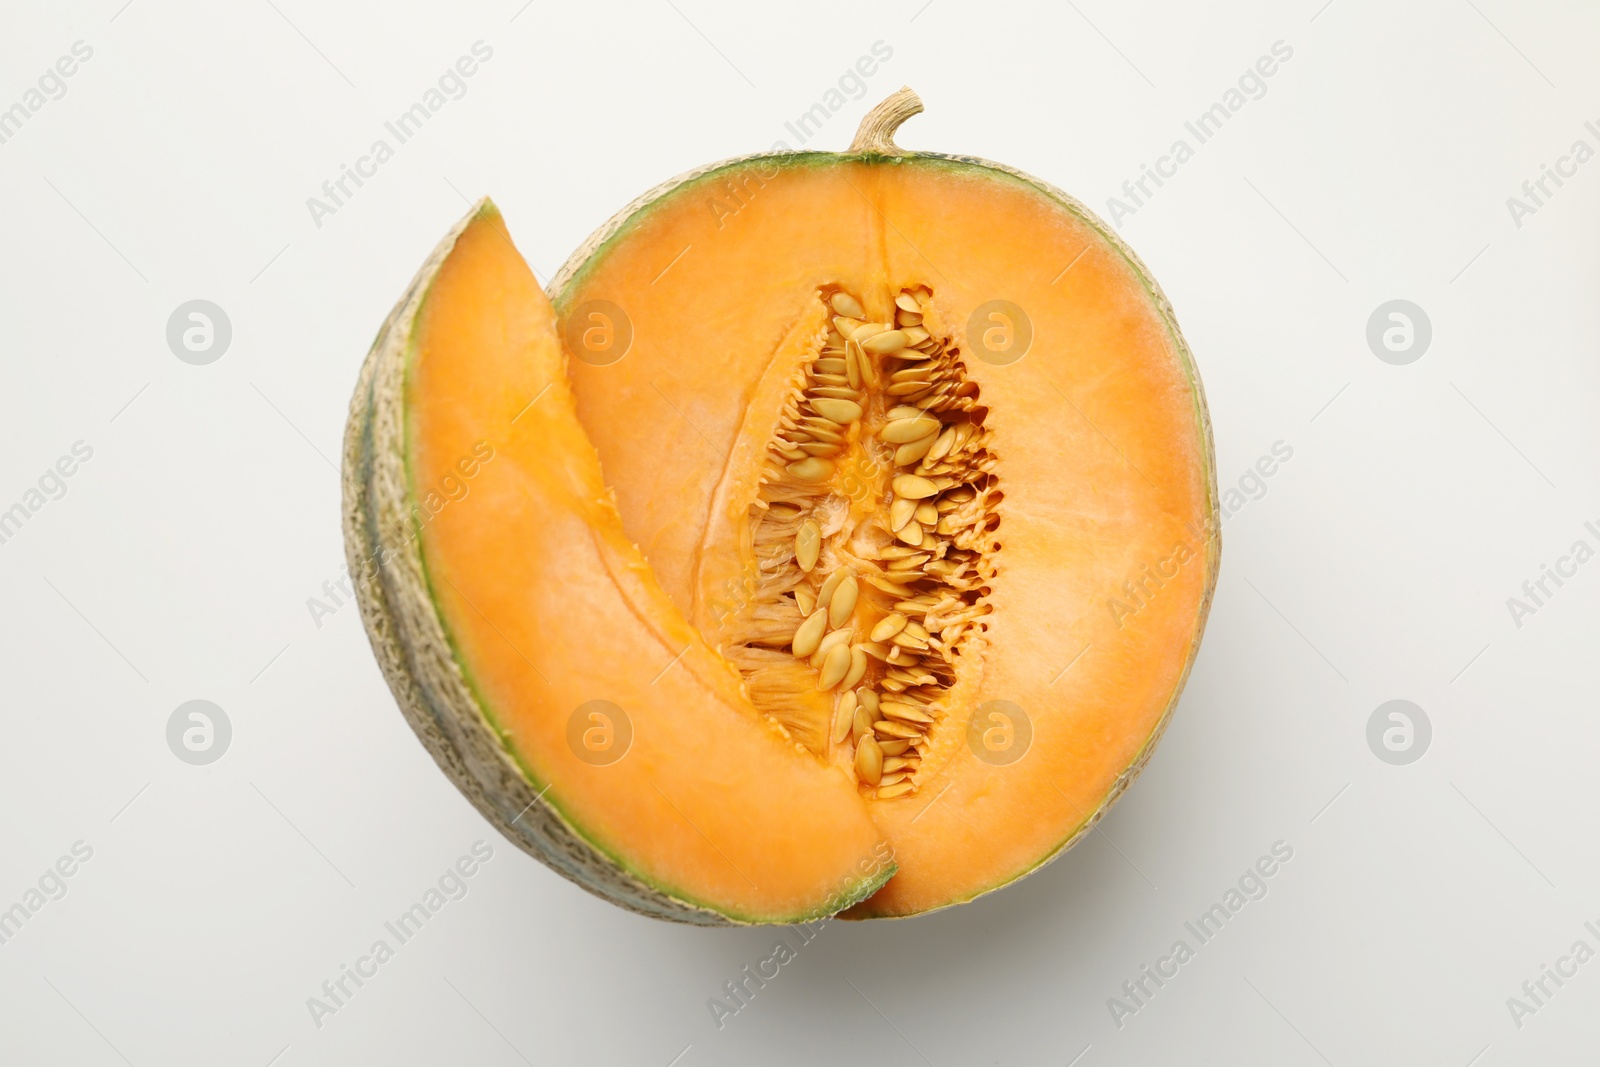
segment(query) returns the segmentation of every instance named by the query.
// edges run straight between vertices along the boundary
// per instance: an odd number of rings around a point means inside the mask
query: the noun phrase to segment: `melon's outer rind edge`
[[[1192,394],[1195,418],[1203,439],[1206,492],[1206,560],[1209,579],[1198,608],[1193,642],[1164,712],[1134,759],[1114,781],[1100,804],[1059,844],[1031,866],[969,896],[911,914],[864,916],[872,918],[910,918],[968,902],[1000,889],[1036,871],[1060,857],[1088,834],[1145,767],[1169,724],[1196,659],[1214,597],[1221,555],[1221,520],[1213,429],[1198,368],[1169,300],[1152,273],[1125,240],[1085,204],[1055,186],[1007,165],[973,156],[913,151],[900,156],[814,152],[768,152],[744,155],[708,164],[656,185],[608,219],[575,250],[546,287],[559,314],[565,307],[570,289],[580,280],[586,266],[655,204],[681,188],[723,170],[732,170],[757,161],[771,161],[774,166],[829,165],[847,162],[868,162],[891,166],[916,165],[920,160],[990,171],[1028,186],[1082,220],[1123,258],[1143,286],[1166,327]]]
[[[469,689],[423,576],[420,538],[413,535],[400,544],[383,533],[401,528],[395,517],[408,513],[410,494],[404,468],[403,375],[412,327],[432,280],[468,224],[493,206],[482,200],[451,230],[422,267],[384,323],[363,364],[350,407],[343,448],[342,505],[346,557],[365,628],[379,665],[407,722],[447,777],[508,840],[578,886],[627,910],[653,918],[704,926],[743,925],[741,921],[672,897],[632,877],[582,837],[538,791],[512,757]],[[389,553],[386,564],[368,567]]]

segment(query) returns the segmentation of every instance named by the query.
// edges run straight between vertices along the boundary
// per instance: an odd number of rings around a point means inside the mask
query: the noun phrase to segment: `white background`
[[[1598,1035],[1600,962],[1591,962],[1518,1028],[1505,1002],[1600,919],[1595,640],[1600,563],[1591,563],[1518,628],[1505,603],[1600,518],[1594,475],[1600,162],[1588,164],[1519,229],[1505,201],[1600,119],[1600,9],[1491,0],[965,5],[948,0],[738,7],[701,0],[606,4],[141,0],[40,3],[0,13],[0,108],[81,39],[95,54],[0,152],[0,509],[15,503],[79,439],[94,455],[0,552],[5,743],[0,749],[0,907],[10,906],[79,839],[94,855],[0,952],[0,1058],[9,1064],[800,1064],[1575,1064]],[[1075,193],[1098,210],[1280,39],[1294,57],[1122,230],[1172,297],[1207,384],[1224,487],[1282,440],[1294,455],[1226,525],[1221,579],[1204,646],[1169,733],[1143,777],[1092,837],[1050,868],[981,902],[910,922],[829,926],[721,1031],[705,1005],[740,968],[770,955],[773,931],[704,931],[645,921],[588,896],[505,843],[459,796],[409,733],[376,668],[353,605],[314,625],[306,602],[342,570],[336,462],[347,402],[365,346],[427,250],[476,196],[492,193],[543,279],[606,217],[648,186],[704,162],[768,147],[879,39],[894,55],[811,144],[842,149],[868,106],[905,82],[928,102],[900,143],[1007,161]],[[454,902],[319,1029],[305,1003],[480,837],[495,854]],[[1119,1030],[1106,1003],[1279,839],[1295,854],[1223,932]],[[481,38],[494,58],[337,213],[315,226],[305,202]],[[180,763],[164,740],[172,709],[195,697],[216,701],[234,724],[231,750],[210,767]],[[180,363],[164,340],[168,315],[194,297],[216,301],[233,322],[232,348],[209,367]],[[1395,697],[1416,701],[1433,722],[1432,748],[1409,767],[1380,763],[1365,742],[1368,715]],[[1364,339],[1371,311],[1394,297],[1417,302],[1433,321],[1432,347],[1408,367],[1379,362]]]

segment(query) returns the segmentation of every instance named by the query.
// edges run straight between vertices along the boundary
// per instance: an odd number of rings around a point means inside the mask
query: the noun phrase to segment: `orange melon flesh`
[[[1208,539],[1215,498],[1203,401],[1163,301],[1138,267],[1082,213],[1037,185],[1003,172],[943,158],[868,159],[818,155],[740,163],[688,182],[639,212],[579,268],[555,299],[563,318],[593,299],[612,301],[630,318],[635,341],[624,359],[608,366],[570,364],[577,409],[616,496],[627,535],[643,547],[662,586],[681,610],[705,627],[707,603],[721,596],[728,550],[747,501],[726,493],[770,418],[757,417],[798,355],[790,332],[816,305],[818,288],[836,284],[861,297],[871,318],[887,322],[895,292],[918,283],[933,289],[932,307],[964,352],[968,316],[985,301],[1003,298],[1025,309],[1035,336],[1026,358],[1005,367],[966,357],[992,426],[1003,500],[987,634],[968,655],[980,662],[963,675],[957,718],[941,723],[915,796],[866,802],[894,849],[900,872],[852,916],[905,916],[970,898],[1026,874],[1070,843],[1118,792],[1148,754],[1191,664],[1215,579],[1216,544]],[[990,699],[1018,704],[1033,724],[1032,746],[1019,762],[997,767],[979,760],[967,742],[965,717]],[[1138,610],[1125,590],[1130,579],[1147,589]]]
[[[784,921],[833,911],[842,895],[888,876],[883,840],[845,776],[795,749],[742,697],[738,678],[684,619],[624,533],[594,451],[578,422],[549,305],[494,209],[486,208],[468,225],[440,269],[419,313],[406,379],[407,458],[413,498],[466,483],[467,495],[445,505],[420,531],[429,587],[468,683],[528,776],[577,832],[643,882],[685,902],[745,921]],[[568,721],[575,709],[591,700],[612,700],[632,721],[632,748],[609,766],[584,762],[568,744]],[[486,441],[494,454],[465,480],[458,462],[481,453]]]

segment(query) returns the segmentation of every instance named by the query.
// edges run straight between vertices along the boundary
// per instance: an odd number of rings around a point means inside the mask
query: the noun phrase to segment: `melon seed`
[[[879,434],[880,439],[888,443],[897,444],[904,444],[917,441],[939,432],[940,424],[937,419],[925,414],[920,413],[913,417],[896,419],[887,423]]]
[[[907,626],[907,617],[899,612],[893,612],[885,617],[876,624],[870,633],[871,641],[887,641]]]
[[[892,644],[919,652],[927,651],[929,647],[927,640],[914,636],[906,630],[902,630],[891,639]]]
[[[881,710],[885,718],[916,724],[930,724],[935,720],[923,711],[908,704],[886,701],[881,704]]]
[[[820,690],[832,689],[842,681],[848,672],[851,660],[851,653],[848,644],[840,643],[830,649],[823,663],[817,685]]]
[[[875,387],[879,382],[878,370],[874,361],[866,356],[857,342],[852,339],[845,344],[847,359],[853,358],[865,383],[869,386]]]
[[[816,564],[820,552],[821,540],[820,528],[813,520],[807,520],[797,531],[795,542],[795,554],[797,562],[803,572],[810,572]]]
[[[831,739],[834,744],[841,744],[850,734],[854,719],[854,714],[858,704],[858,699],[854,691],[846,690],[839,699],[832,727]]]
[[[842,424],[853,422],[862,416],[862,408],[856,401],[826,397],[815,397],[810,400],[811,406],[818,414],[831,421]]]
[[[889,329],[863,339],[858,336],[865,351],[877,354],[888,354],[898,352],[906,348],[907,344],[907,336],[903,331],[896,329]]]
[[[939,490],[937,485],[931,480],[914,475],[898,475],[892,479],[892,487],[896,496],[908,500],[921,500],[934,496]]]
[[[839,424],[826,420],[814,417],[808,417],[801,422],[804,433],[817,440],[842,444],[845,439]]]
[[[793,654],[800,658],[808,657],[815,652],[822,638],[827,619],[827,610],[819,609],[808,616],[796,631],[791,644]]]
[[[859,584],[854,576],[849,576],[836,589],[828,603],[829,613],[829,624],[834,627],[840,627],[849,619],[855,607],[858,598]]]
[[[871,734],[872,724],[874,720],[871,714],[858,703],[852,713],[851,736],[853,743],[859,744],[861,739]]]
[[[826,607],[830,605],[833,594],[848,574],[847,570],[841,568],[834,571],[823,583],[817,595],[817,603],[819,607]]]
[[[852,634],[848,628],[830,630],[819,643],[817,648],[809,658],[813,667],[820,669],[824,658],[832,649],[842,644],[848,645]]]
[[[883,755],[881,750],[873,737],[869,735],[861,738],[856,749],[855,766],[859,780],[875,787],[882,778]]]
[[[921,547],[925,539],[923,528],[917,522],[909,522],[896,532],[897,539],[911,547]],[[916,572],[916,576],[920,576],[920,572]],[[896,581],[902,580],[896,577]]]
[[[910,466],[923,458],[931,448],[935,441],[934,435],[930,434],[920,440],[900,446],[895,453],[894,461],[897,466]],[[928,520],[929,524],[934,520]]]
[[[852,644],[851,649],[850,669],[841,683],[841,687],[848,688],[853,687],[864,677],[868,664],[867,652],[861,644]]]
[[[804,459],[788,464],[786,468],[790,475],[802,482],[819,482],[827,480],[833,474],[835,467],[832,460],[811,456]]]
[[[951,450],[956,441],[957,429],[953,426],[942,432],[929,451],[926,457],[930,463],[935,463],[946,456]]]
[[[832,308],[838,315],[856,319],[862,319],[865,313],[860,303],[851,295],[843,291],[833,293],[830,299],[830,304]]]

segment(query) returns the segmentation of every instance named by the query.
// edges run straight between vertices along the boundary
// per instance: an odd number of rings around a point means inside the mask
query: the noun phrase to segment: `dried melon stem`
[[[869,321],[860,298],[833,286],[819,293],[833,315],[831,327],[797,369],[765,456],[766,468],[744,532],[753,596],[724,626],[725,654],[744,677],[751,700],[812,753],[853,767],[859,785],[883,800],[912,795],[917,790],[924,759],[948,712],[947,699],[963,667],[963,649],[990,609],[1000,494],[986,413],[955,345],[929,321],[931,290],[919,285],[900,290],[888,321]]]

